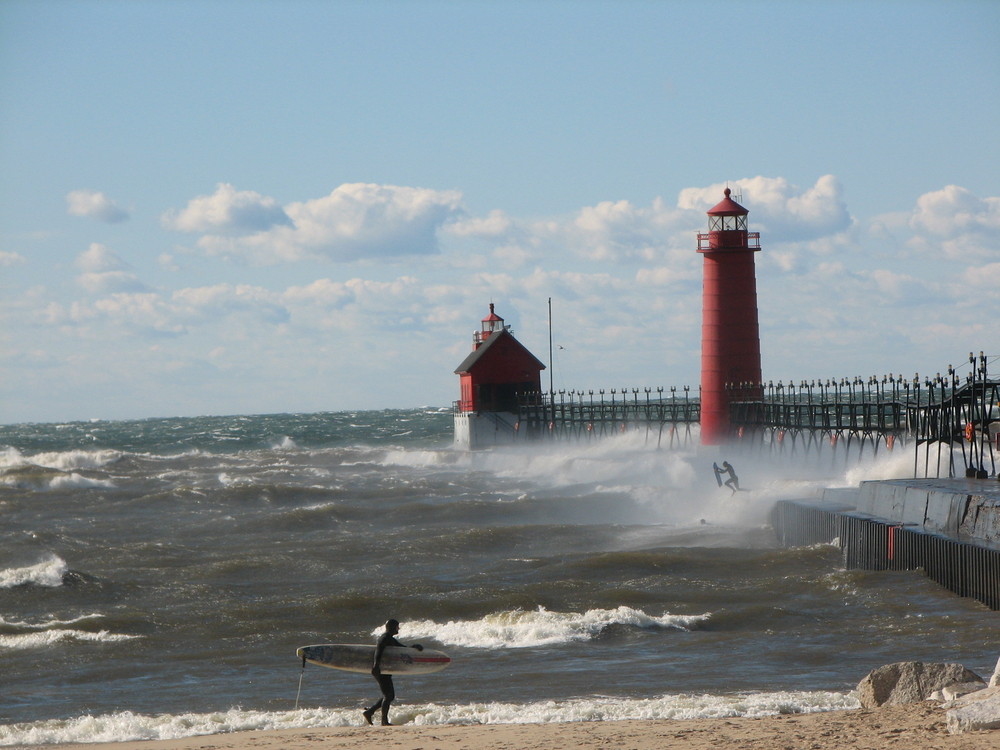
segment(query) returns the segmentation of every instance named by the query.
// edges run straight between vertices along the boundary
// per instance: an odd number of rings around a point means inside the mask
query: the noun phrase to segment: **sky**
[[[788,381],[967,369],[969,351],[1000,354],[1000,3],[989,0],[920,1],[525,1],[3,0],[0,4],[0,423],[448,406],[459,397],[458,367],[491,301],[520,341],[548,364],[555,389],[698,387],[700,362],[702,262],[696,239],[727,185],[749,211],[749,228],[762,236],[756,266],[764,379]],[[549,362],[549,299],[554,353]]]

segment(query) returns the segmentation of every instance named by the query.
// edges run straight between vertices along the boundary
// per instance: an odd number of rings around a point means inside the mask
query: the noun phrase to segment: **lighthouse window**
[[[726,231],[741,230],[745,231],[747,228],[747,220],[745,215],[739,216],[710,216],[709,225],[709,231]]]

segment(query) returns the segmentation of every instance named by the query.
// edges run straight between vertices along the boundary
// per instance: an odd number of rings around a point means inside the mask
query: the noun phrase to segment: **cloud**
[[[23,264],[27,261],[23,256],[15,252],[7,251],[0,251],[0,267],[12,267]]]
[[[1000,253],[1000,197],[990,197],[981,199],[965,188],[950,184],[941,190],[927,193],[919,197],[909,220],[909,226],[917,235],[907,244],[914,249],[933,253],[939,251],[949,258],[956,259],[995,257]]]
[[[101,243],[92,243],[87,250],[80,254],[76,260],[76,266],[84,272],[77,277],[77,283],[91,294],[106,294],[116,292],[141,292],[147,290],[127,263]]]
[[[666,205],[662,198],[656,197],[648,208],[635,206],[626,200],[606,201],[579,211],[568,228],[570,239],[588,259],[599,261],[618,261],[628,259],[651,261],[661,257],[672,239],[675,230],[682,229],[691,234],[693,244],[694,218]]]
[[[1000,261],[982,266],[965,268],[962,274],[960,287],[956,291],[957,296],[968,297],[970,288],[976,290],[975,296],[977,304],[985,304],[988,300],[992,300],[991,305],[1000,300]]]
[[[275,226],[290,226],[292,222],[275,200],[253,191],[237,191],[233,185],[226,183],[219,183],[213,195],[195,197],[181,211],[169,211],[163,215],[162,220],[165,226],[178,231],[194,233],[240,234],[267,230]]]
[[[71,191],[66,197],[68,209],[70,215],[93,218],[110,223],[118,223],[129,219],[129,213],[120,207],[112,200],[102,192],[86,190]]]
[[[459,237],[469,237],[490,238],[507,236],[514,224],[510,217],[504,212],[500,210],[493,210],[485,217],[464,217],[453,222],[448,228],[449,233]]]
[[[222,283],[210,286],[182,289],[173,293],[170,300],[174,316],[188,323],[204,323],[223,317],[236,314],[249,313],[255,318],[271,324],[280,324],[288,322],[290,316],[288,311],[280,299],[280,295],[264,288],[245,284],[237,285]]]
[[[694,213],[673,208],[657,196],[648,207],[638,206],[626,200],[604,201],[592,206],[587,206],[572,214],[538,220],[517,221],[498,211],[491,212],[486,218],[464,217],[447,226],[446,231],[450,237],[461,239],[476,239],[492,242],[494,256],[518,265],[524,264],[531,260],[551,263],[569,256],[598,263],[638,261],[645,262],[663,260],[671,248],[693,247],[699,219]]]
[[[852,226],[853,221],[846,207],[838,180],[832,174],[819,177],[814,186],[804,189],[790,183],[784,178],[770,178],[761,176],[703,188],[688,188],[681,191],[678,201],[678,208],[706,211],[720,201],[727,184],[732,188],[733,193],[750,212],[750,222],[773,241],[788,242],[811,240],[844,231]]]
[[[76,266],[85,272],[95,273],[122,270],[128,268],[128,264],[108,248],[100,243],[91,243],[87,250],[77,256]]]
[[[182,212],[165,216],[165,224],[172,228],[206,233],[197,244],[208,253],[264,265],[320,258],[346,262],[364,259],[436,254],[439,250],[437,232],[444,223],[461,215],[459,192],[372,184],[355,183],[341,185],[325,197],[290,204],[282,208],[256,193],[236,193],[229,185],[221,185],[214,196],[196,199]],[[240,204],[240,211],[232,210],[235,204]]]

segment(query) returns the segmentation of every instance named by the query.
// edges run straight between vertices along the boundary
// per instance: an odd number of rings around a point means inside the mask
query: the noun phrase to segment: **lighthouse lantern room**
[[[491,302],[488,313],[473,338],[473,350],[455,371],[460,377],[460,399],[455,406],[455,446],[472,449],[512,442],[518,433],[518,398],[521,394],[541,391],[541,371],[546,367],[513,336]]]

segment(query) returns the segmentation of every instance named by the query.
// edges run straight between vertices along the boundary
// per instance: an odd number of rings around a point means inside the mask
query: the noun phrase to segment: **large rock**
[[[949,732],[954,734],[969,731],[991,729],[1000,729],[1000,686],[984,689],[961,697],[954,701],[951,709],[947,711],[947,724]]]
[[[1000,658],[999,658],[993,674],[990,680],[989,685],[991,687],[1000,687]]]
[[[985,688],[985,683],[980,676],[958,664],[911,662],[900,662],[875,669],[862,679],[857,688],[858,697],[863,707],[872,708],[884,705],[895,705],[920,702],[929,698],[935,692],[948,686],[965,683],[979,683]]]

